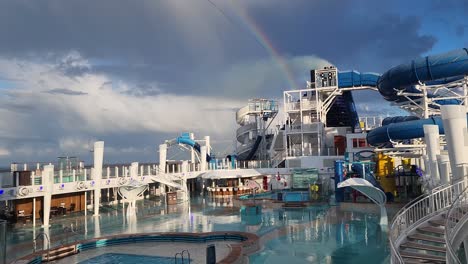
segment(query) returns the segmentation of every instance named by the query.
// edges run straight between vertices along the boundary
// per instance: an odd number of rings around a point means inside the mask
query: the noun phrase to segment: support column
[[[441,183],[442,185],[446,185],[450,183],[450,163],[448,155],[437,155],[437,160],[440,178],[441,179]]]
[[[445,105],[441,107],[442,118],[446,137],[446,139],[452,173],[452,181],[461,178],[463,173],[463,169],[462,165],[468,163],[468,150],[467,121],[466,106],[454,105]]]
[[[195,151],[193,147],[189,149],[191,149],[191,163],[194,164],[195,162]],[[192,140],[196,139],[195,138],[193,133],[190,133],[190,139]]]
[[[36,197],[34,197],[33,200],[32,218],[33,226],[34,228],[36,225]]]
[[[201,171],[203,171],[207,170],[207,164],[206,157],[208,149],[207,146],[201,146],[201,152],[200,150],[201,154],[200,152],[202,158],[201,159]]]
[[[437,162],[437,155],[440,155],[439,129],[438,125],[425,125],[423,126],[425,137],[426,149],[428,160],[428,166],[430,173],[433,186],[437,186],[440,182],[440,177]]]
[[[133,162],[131,163],[130,172],[130,177],[134,179],[137,178],[138,174],[138,170],[139,164],[138,162]]]
[[[99,141],[94,143],[94,177],[93,177],[95,182],[94,189],[94,216],[98,216],[99,214],[100,199],[101,193],[102,170],[103,165],[104,143],[103,141]]]
[[[159,146],[159,173],[164,173],[166,172],[166,168],[167,152],[167,146],[166,144],[162,144],[160,145]]]
[[[43,179],[43,183],[46,190],[43,201],[43,227],[49,227],[50,213],[51,202],[51,198],[53,190],[54,174],[54,165],[44,165],[43,175],[42,177]]]
[[[207,152],[206,153],[211,156],[211,149],[210,140],[210,136],[205,136],[205,145],[207,150],[206,150]],[[201,157],[205,157],[206,160],[206,155]]]

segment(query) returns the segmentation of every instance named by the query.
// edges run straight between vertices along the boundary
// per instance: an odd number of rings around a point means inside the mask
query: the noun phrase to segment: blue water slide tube
[[[413,86],[420,83],[432,84],[430,83],[438,84],[450,82],[459,79],[468,74],[468,48],[464,48],[437,55],[429,56],[413,60],[409,63],[403,64],[392,68],[383,74],[378,80],[377,87],[382,96],[387,100],[392,101],[397,101],[403,99],[397,95],[397,90],[405,90],[406,92],[417,93],[421,93]]]
[[[187,133],[183,133],[182,135],[175,139],[176,143],[180,144],[184,144],[189,146],[193,148],[199,153],[201,153],[201,148],[199,144],[192,139],[191,139],[189,134]],[[206,156],[206,160],[208,163],[211,159],[210,155],[207,154]]]
[[[370,145],[377,146],[384,144],[392,140],[396,141],[424,137],[424,133],[423,128],[424,125],[439,125],[439,134],[444,134],[444,131],[442,119],[439,117],[429,117],[431,118],[417,120],[407,121],[395,123],[391,123],[378,128],[374,129],[367,134],[367,141]],[[468,114],[467,119],[468,121]]]
[[[342,71],[338,73],[338,87],[343,88],[351,87],[366,86],[377,87],[377,84],[381,74],[369,72],[364,73],[360,73],[356,71]]]

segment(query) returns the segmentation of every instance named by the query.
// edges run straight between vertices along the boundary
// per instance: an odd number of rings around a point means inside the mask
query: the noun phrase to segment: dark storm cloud
[[[104,66],[98,69],[116,74],[122,74],[153,81],[164,77],[171,79],[178,75],[184,76],[194,70],[208,72],[223,69],[223,65],[241,60],[244,56],[255,57],[260,53],[266,55],[265,50],[254,41],[248,28],[241,29],[235,27],[202,0],[189,3],[195,5],[211,16],[217,17],[217,25],[207,20],[205,27],[211,27],[213,36],[219,35],[225,49],[223,55],[214,52],[210,43],[206,43],[206,50],[200,49],[197,54],[190,51],[193,44],[177,31],[176,24],[177,20],[184,20],[183,13],[178,16],[168,10],[168,1],[118,1],[112,0],[90,1],[43,1],[9,0],[1,2],[0,15],[0,34],[6,41],[0,42],[0,54],[14,56],[76,50],[85,57],[104,59],[117,59],[124,63],[118,67]],[[315,54],[345,68],[354,66],[368,70],[381,71],[395,64],[418,55],[429,50],[436,40],[431,36],[421,36],[418,32],[420,26],[418,17],[402,17],[386,8],[390,4],[383,4],[379,1],[309,1],[302,0],[284,6],[288,8],[264,8],[246,2],[250,14],[277,48],[283,53],[294,56]],[[223,57],[222,65],[209,63],[211,57]],[[168,71],[156,71],[153,65],[167,65]],[[72,74],[79,74],[87,68],[68,68]],[[137,62],[141,62],[148,67],[129,67]],[[220,33],[217,27],[222,27],[224,32]],[[279,3],[272,2],[272,7]]]
[[[436,41],[435,36],[427,36],[419,34],[420,26],[420,19],[414,16],[410,17],[405,17],[391,11],[388,4],[381,1],[350,1],[331,0],[327,1],[305,1],[304,8],[292,9],[281,9],[281,19],[274,15],[275,9],[258,8],[251,11],[251,15],[257,18],[263,27],[277,28],[277,31],[270,31],[270,36],[279,49],[291,53],[292,55],[315,54],[330,61],[342,69],[356,68],[368,71],[376,71],[381,72],[394,65],[415,57],[430,50]]]

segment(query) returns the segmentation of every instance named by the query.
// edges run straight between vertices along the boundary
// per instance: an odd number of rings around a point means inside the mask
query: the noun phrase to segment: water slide
[[[187,145],[191,147],[197,151],[199,153],[201,153],[201,148],[200,144],[199,144],[192,139],[190,138],[190,134],[188,133],[183,133],[183,134],[175,139],[167,141],[165,142],[170,146],[174,144],[182,144]],[[210,162],[211,158],[211,156],[207,154],[206,157],[206,161],[209,162]]]
[[[251,160],[254,156],[262,140],[262,136],[257,136],[257,137],[248,155],[244,160]]]
[[[376,179],[374,175],[370,170],[369,166],[365,166],[364,164],[360,163],[354,163],[353,162],[352,167],[353,172],[358,173],[361,177],[369,182],[374,186],[378,188],[383,191],[384,191],[382,187],[378,181]],[[364,170],[363,168],[364,166]]]
[[[344,72],[340,72],[338,78],[340,87],[370,86],[378,88],[381,95],[388,101],[400,102],[408,99],[397,94],[400,91],[417,94],[423,93],[417,87],[418,84],[424,83],[428,85],[442,84],[451,82],[462,79],[466,75],[468,75],[468,49],[466,48],[440,54],[416,59],[408,63],[397,66],[390,69],[381,76],[375,73],[361,73],[354,71]],[[370,145],[379,145],[387,143],[391,140],[402,140],[423,137],[423,125],[428,124],[434,124],[439,125],[439,132],[443,134],[442,120],[437,117],[432,117],[428,119],[418,120],[410,120],[411,116],[405,118],[395,119],[388,124],[373,130],[367,136],[367,140]],[[451,104],[458,104],[461,102],[453,100],[436,100],[435,102],[440,105]],[[428,95],[431,97],[436,98],[436,95]],[[430,106],[437,108],[437,105]]]

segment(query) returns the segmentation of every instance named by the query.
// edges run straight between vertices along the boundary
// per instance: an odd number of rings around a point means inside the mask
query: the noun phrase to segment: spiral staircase
[[[236,121],[240,126],[236,132],[236,137],[238,144],[236,152],[239,160],[251,160],[259,158],[259,153],[261,149],[266,150],[271,143],[274,134],[267,131],[271,122],[276,116],[278,112],[278,102],[273,100],[259,99],[251,99],[247,105],[236,112]]]
[[[467,263],[467,258],[466,254],[468,238],[468,191],[467,187],[468,179],[466,176],[465,179],[457,181],[453,184],[436,188],[429,194],[424,195],[417,198],[398,212],[391,225],[390,232],[391,263],[454,263],[458,264]]]

